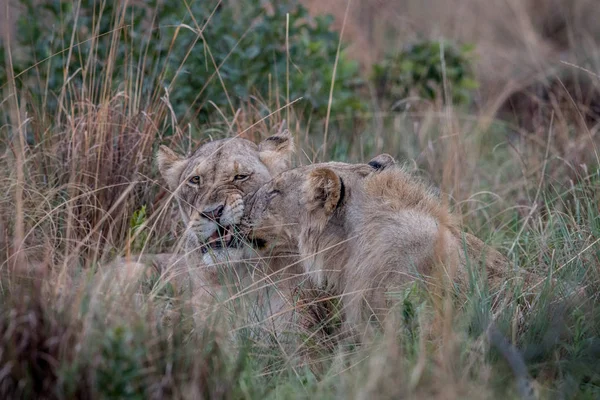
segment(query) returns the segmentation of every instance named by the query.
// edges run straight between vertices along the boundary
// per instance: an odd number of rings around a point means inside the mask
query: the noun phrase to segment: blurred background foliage
[[[369,79],[363,78],[358,63],[347,56],[338,31],[333,29],[333,15],[310,15],[304,6],[296,1],[267,2],[263,0],[247,0],[243,4],[233,1],[162,2],[153,0],[142,3],[102,2],[84,0],[79,2],[19,0],[22,10],[16,24],[17,34],[13,46],[18,52],[13,62],[19,85],[30,93],[32,100],[44,105],[52,112],[65,82],[84,91],[87,98],[101,95],[105,81],[86,79],[84,74],[102,76],[110,64],[111,85],[123,85],[124,78],[138,72],[141,79],[135,83],[137,91],[148,104],[157,96],[167,95],[175,113],[182,122],[204,123],[223,118],[219,114],[232,115],[242,104],[251,103],[265,115],[270,111],[301,98],[294,106],[294,112],[308,120],[320,121],[326,116],[338,47],[341,43],[331,99],[331,114],[340,119],[369,109]],[[434,100],[443,90],[439,41],[421,40],[397,53],[389,53],[375,68],[373,79],[377,87],[377,96],[384,101],[398,100],[412,89],[426,100]],[[448,87],[456,104],[468,103],[470,92],[476,85],[472,73],[471,60],[463,49],[448,43],[445,56]],[[0,79],[6,81],[5,62],[0,62]],[[108,63],[109,57],[116,57],[116,64]],[[112,34],[114,29],[120,30],[116,37]],[[94,86],[82,84],[93,80]]]
[[[373,67],[373,78],[379,99],[384,100],[388,107],[395,108],[399,102],[404,102],[410,95],[426,101],[446,103],[457,105],[469,105],[472,100],[472,93],[478,86],[474,75],[472,59],[473,46],[465,45],[458,47],[447,41],[422,40],[405,47],[396,53],[388,53],[380,63],[376,63]]]
[[[281,105],[302,98],[295,107],[298,112],[321,119],[327,110],[334,65],[340,37],[331,26],[333,19],[330,15],[311,17],[304,6],[294,1],[275,2],[267,7],[262,0],[250,0],[238,5],[208,1],[189,2],[189,9],[185,2],[165,2],[149,1],[144,3],[98,2],[91,0],[77,2],[19,0],[24,9],[16,23],[18,34],[14,46],[19,49],[14,65],[15,74],[19,75],[34,65],[34,73],[22,74],[19,84],[27,88],[38,101],[46,100],[49,107],[56,107],[55,99],[66,81],[76,87],[81,85],[84,78],[81,73],[84,68],[87,73],[100,75],[106,67],[108,58],[116,55],[118,61],[112,72],[114,85],[121,85],[130,70],[143,71],[139,89],[149,103],[153,95],[164,95],[166,91],[177,116],[182,117],[191,111],[198,122],[208,122],[217,112],[216,107],[228,113],[248,101]],[[350,113],[365,109],[365,103],[356,89],[362,85],[357,62],[347,59],[342,49],[336,72],[331,113]],[[111,33],[115,26],[120,30],[117,47],[112,45],[115,38]],[[90,62],[86,55],[92,51],[94,65],[92,69],[82,63]],[[6,82],[5,61],[0,67],[1,81]],[[86,87],[94,93],[100,93],[100,87]],[[289,29],[285,24],[289,14]]]

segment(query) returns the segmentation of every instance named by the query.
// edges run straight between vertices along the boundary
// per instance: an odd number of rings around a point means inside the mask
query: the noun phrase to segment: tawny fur
[[[272,245],[264,247],[275,254],[278,248],[298,249],[304,269],[317,286],[325,288],[342,297],[347,327],[356,331],[366,331],[372,318],[382,321],[392,304],[387,292],[401,288],[404,284],[420,280],[430,285],[443,284],[435,276],[447,276],[444,284],[463,283],[467,280],[467,265],[474,267],[484,259],[487,272],[493,284],[497,285],[497,278],[509,267],[507,259],[472,235],[462,233],[450,211],[430,189],[401,168],[396,166],[369,170],[363,165],[353,165],[338,163],[323,163],[299,168],[285,172],[261,188],[251,200],[250,220],[253,224],[253,235]]]
[[[202,247],[211,241],[219,228],[233,229],[239,224],[244,214],[246,199],[274,176],[290,167],[290,156],[293,151],[293,139],[287,130],[266,139],[258,145],[244,139],[236,138],[213,141],[202,146],[189,157],[182,157],[164,146],[159,149],[157,160],[159,170],[178,203],[181,218],[185,227],[183,249],[185,268],[178,268],[179,272],[195,286],[193,296],[197,308],[204,312],[219,292],[232,286],[241,291],[243,298],[251,298],[255,308],[247,313],[240,311],[241,316],[252,313],[254,319],[276,336],[289,332],[302,332],[316,324],[313,316],[314,310],[308,308],[298,309],[297,300],[306,298],[308,304],[315,296],[302,274],[301,265],[297,263],[296,252],[283,257],[258,260],[255,251],[248,246],[226,247],[203,251]],[[224,208],[219,222],[206,217],[220,206]],[[296,344],[290,346],[290,351],[295,351]],[[200,179],[189,180],[196,176]]]

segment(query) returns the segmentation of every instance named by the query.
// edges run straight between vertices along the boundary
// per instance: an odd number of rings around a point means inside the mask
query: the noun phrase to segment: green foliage
[[[122,86],[128,80],[141,80],[141,98],[146,102],[167,90],[177,116],[199,117],[201,122],[207,122],[217,109],[210,102],[226,113],[233,113],[229,105],[235,109],[257,96],[270,109],[286,104],[288,85],[290,102],[302,97],[295,109],[318,118],[326,114],[335,58],[340,37],[332,28],[333,17],[327,16],[310,17],[305,8],[293,0],[267,4],[260,0],[247,0],[242,7],[234,2],[225,1],[215,11],[216,1],[189,1],[190,10],[183,1],[163,2],[151,1],[142,5],[125,3],[82,0],[78,14],[76,3],[47,0],[39,4],[30,0],[19,0],[25,10],[17,22],[19,34],[16,45],[20,55],[15,61],[15,73],[19,74],[37,63],[42,62],[21,77],[19,84],[28,89],[39,102],[44,102],[52,110],[65,82],[99,96],[107,84],[113,90]],[[332,114],[340,114],[365,108],[355,89],[360,83],[357,63],[348,60],[342,52],[338,64],[332,101]],[[286,17],[289,13],[289,48],[286,48]],[[5,82],[5,71],[0,70],[0,75]],[[104,76],[109,79],[86,79]],[[289,76],[287,71],[289,52]]]
[[[142,207],[134,212],[130,220],[130,233],[129,235],[133,240],[131,244],[131,250],[135,252],[142,250],[148,238],[148,234],[146,230],[143,229],[145,223],[147,219],[146,210],[146,205],[143,205]]]
[[[16,23],[18,35],[13,50],[18,49],[13,61],[15,75],[24,73],[17,82],[19,86],[28,90],[36,101],[43,102],[50,112],[56,108],[55,100],[67,81],[75,88],[85,90],[98,96],[106,84],[101,77],[107,76],[114,79],[114,86],[122,85],[129,69],[136,65],[140,58],[140,45],[148,39],[148,30],[135,30],[149,19],[148,8],[140,6],[129,6],[125,8],[121,2],[98,2],[94,0],[82,0],[78,10],[77,3],[48,0],[40,2],[29,0],[18,0],[23,9]],[[146,84],[154,83],[147,79]],[[114,61],[109,63],[109,56]],[[113,72],[109,73],[109,65]]]
[[[472,46],[466,46],[458,47],[447,41],[432,41],[424,40],[413,44],[396,53],[386,55],[381,63],[374,65],[372,78],[377,90],[378,96],[389,105],[393,105],[409,96],[417,96],[424,100],[448,102],[447,96],[444,92],[446,88],[454,105],[467,105],[471,102],[472,90],[478,86],[473,73],[473,67]]]
[[[194,111],[205,118],[214,112],[214,106],[207,104],[208,100],[224,111],[228,111],[230,104],[235,108],[251,99],[255,95],[269,106],[286,104],[288,86],[290,102],[302,97],[301,102],[295,106],[296,110],[315,114],[316,118],[326,115],[334,63],[340,38],[331,26],[334,19],[330,16],[318,16],[313,19],[304,7],[295,1],[272,2],[269,12],[263,6],[264,1],[248,0],[239,8],[227,1],[217,9],[199,38],[196,31],[181,29],[170,58],[166,78],[171,85],[170,99],[179,115],[191,105]],[[346,113],[364,108],[364,104],[354,89],[360,83],[357,63],[348,60],[342,52],[337,69],[332,106],[332,113]],[[181,3],[173,2],[164,5],[159,14],[161,27],[166,27],[165,36],[170,40],[180,23],[196,27],[188,11]],[[190,5],[191,13],[202,28],[215,8],[216,2],[195,1]],[[189,50],[189,55],[174,84],[175,73]],[[286,17],[289,13],[289,22],[288,36],[289,48],[286,48]],[[196,98],[200,94],[199,103],[194,105]],[[287,73],[289,53],[289,76]],[[219,67],[217,76],[215,66]]]
[[[146,350],[139,337],[130,327],[122,326],[109,327],[100,339],[99,350],[100,362],[96,369],[97,389],[104,398],[118,398],[141,399],[146,398],[144,391],[143,380],[144,373],[143,366]]]

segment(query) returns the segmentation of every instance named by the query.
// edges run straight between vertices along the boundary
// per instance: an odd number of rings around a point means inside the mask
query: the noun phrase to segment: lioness
[[[189,281],[196,286],[193,291],[202,303],[213,291],[224,290],[225,302],[229,298],[246,303],[251,308],[234,311],[242,325],[254,324],[269,331],[269,335],[279,338],[289,332],[294,334],[314,328],[324,312],[320,303],[309,305],[316,297],[297,260],[297,251],[275,258],[259,259],[254,249],[244,244],[237,232],[237,226],[243,217],[247,198],[274,176],[289,168],[294,147],[291,134],[287,130],[267,138],[257,145],[247,139],[235,138],[212,141],[200,147],[189,157],[182,157],[164,145],[160,147],[157,154],[157,163],[161,174],[177,202],[181,217],[185,226],[183,248],[186,258],[185,265],[195,277]],[[202,304],[196,308],[202,310],[206,307]],[[292,344],[290,350],[295,350],[296,344]]]
[[[184,248],[190,266],[201,266],[202,276],[195,281],[205,281],[204,286],[221,284],[216,280],[219,270],[232,270],[234,276],[243,278],[239,284],[241,290],[255,294],[262,306],[258,317],[273,323],[272,330],[277,333],[296,328],[295,323],[311,329],[323,319],[327,311],[317,298],[323,293],[315,290],[306,277],[298,260],[298,249],[279,246],[276,253],[263,254],[262,258],[258,259],[255,249],[243,243],[236,231],[244,213],[246,199],[274,176],[290,167],[290,156],[294,150],[292,137],[287,130],[262,141],[258,146],[248,140],[235,138],[215,141],[202,146],[189,158],[182,157],[166,147],[161,145],[157,155],[159,170],[177,200],[182,220],[186,224]],[[394,160],[390,157],[383,155],[373,159],[369,164],[358,167],[363,176],[383,168]],[[301,310],[296,306],[303,303],[308,306]],[[207,292],[204,288],[199,293]]]
[[[230,274],[244,280],[248,275],[246,267],[237,263],[245,258],[244,247],[235,231],[244,213],[245,199],[275,175],[289,168],[290,158],[294,148],[292,137],[287,130],[269,137],[257,145],[249,140],[238,138],[231,138],[212,141],[200,147],[189,157],[182,157],[164,145],[160,147],[157,154],[157,162],[160,173],[176,199],[182,220],[186,228],[183,235],[183,246],[188,266],[200,271],[202,280],[208,285],[218,286],[223,283],[221,272],[231,269],[237,269]],[[284,282],[275,290],[267,285],[257,285],[268,287],[257,291],[259,299],[267,296],[269,300],[261,299],[262,307],[259,318],[267,319],[279,313],[288,305],[286,295],[280,293],[293,290],[290,282]]]
[[[389,158],[384,163],[373,161],[379,172],[375,173],[369,166],[329,162],[302,167],[284,172],[259,189],[249,202],[251,206],[247,220],[249,235],[257,243],[262,243],[264,253],[277,253],[278,249],[298,249],[304,270],[319,287],[324,287],[341,297],[348,329],[369,330],[368,322],[373,316],[381,320],[389,307],[386,292],[416,279],[430,280],[437,262],[451,275],[453,268],[457,273],[453,281],[463,281],[466,277],[466,264],[485,256],[488,276],[497,283],[501,271],[507,268],[507,258],[489,247],[483,255],[485,245],[476,237],[466,234],[465,238],[447,209],[430,189],[399,167],[392,166]]]

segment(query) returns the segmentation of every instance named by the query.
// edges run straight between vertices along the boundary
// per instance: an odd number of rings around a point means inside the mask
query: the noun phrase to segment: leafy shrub
[[[123,5],[117,2],[97,2],[93,0],[82,0],[78,16],[76,3],[47,0],[40,5],[30,0],[19,0],[25,10],[17,22],[19,34],[16,45],[22,57],[14,63],[16,74],[43,60],[37,67],[22,76],[20,83],[51,106],[67,79],[70,85],[83,88],[91,93],[101,94],[103,85],[110,84],[112,90],[142,76],[141,97],[145,101],[164,95],[164,88],[168,88],[170,102],[179,118],[190,109],[205,123],[216,110],[211,101],[225,113],[257,96],[271,107],[286,104],[288,81],[290,101],[303,98],[294,108],[321,117],[326,113],[334,63],[340,37],[331,27],[333,18],[329,16],[310,17],[306,9],[295,1],[271,2],[249,0],[238,6],[235,2],[223,2],[215,11],[216,1],[191,1],[189,11],[184,1],[164,2],[150,1],[142,5]],[[348,60],[342,52],[338,65],[332,102],[332,113],[343,113],[364,108],[364,104],[354,89],[359,82],[357,64]],[[104,76],[109,57],[116,60],[110,74],[111,80],[95,79],[92,84],[85,84],[85,76]],[[286,14],[289,18],[289,49],[286,48]],[[72,36],[76,45],[69,51]],[[43,97],[47,86],[50,98]],[[287,71],[289,52],[289,76]]]
[[[183,108],[191,104],[206,84],[203,99],[212,101],[223,110],[228,107],[226,88],[234,107],[248,100],[254,93],[266,100],[271,97],[271,103],[285,104],[289,81],[289,100],[304,99],[297,109],[314,112],[318,118],[326,114],[335,58],[340,37],[331,27],[333,20],[332,16],[318,16],[312,20],[305,8],[295,1],[271,2],[268,12],[262,5],[265,1],[249,0],[239,10],[231,4],[222,6],[211,19],[197,44],[193,48],[184,66],[185,77],[173,89],[170,100]],[[337,69],[332,106],[332,113],[345,112],[360,109],[364,106],[353,88],[359,83],[357,63],[349,61],[342,54]],[[188,11],[179,4],[172,2],[161,11],[161,25],[193,24]],[[171,74],[197,36],[193,31],[180,32],[179,41],[187,45],[174,47],[174,56],[170,58]],[[197,2],[191,5],[192,13],[201,26],[213,10],[215,2]],[[289,15],[289,49],[286,49],[286,13]],[[220,66],[219,73],[222,85],[214,75],[215,69],[210,56],[211,52],[216,66]],[[209,113],[213,110],[201,103],[202,113]],[[289,51],[289,77],[287,73],[287,55]]]
[[[111,78],[116,86],[122,85],[129,68],[136,64],[141,53],[139,45],[148,40],[148,30],[137,30],[149,17],[148,8],[137,6],[124,7],[120,2],[98,2],[94,0],[82,0],[78,13],[77,3],[47,0],[41,2],[30,0],[18,0],[23,10],[16,22],[18,34],[12,50],[18,49],[12,65],[16,76],[22,74],[16,84],[25,89],[39,101],[43,100],[50,111],[54,111],[55,99],[65,84],[65,78],[74,87],[96,95],[96,101],[106,83],[103,78],[107,76]],[[6,77],[5,71],[0,71],[0,77]],[[44,99],[47,87],[49,97]],[[109,65],[113,72],[106,71]],[[109,63],[109,57],[116,61]]]
[[[447,41],[435,41],[423,40],[408,46],[397,53],[386,55],[381,63],[374,65],[372,78],[377,90],[378,97],[391,106],[409,96],[417,96],[422,99],[446,103],[444,91],[444,79],[446,80],[448,93],[455,105],[470,104],[472,91],[477,85],[473,71],[472,46],[466,46],[458,47]]]

